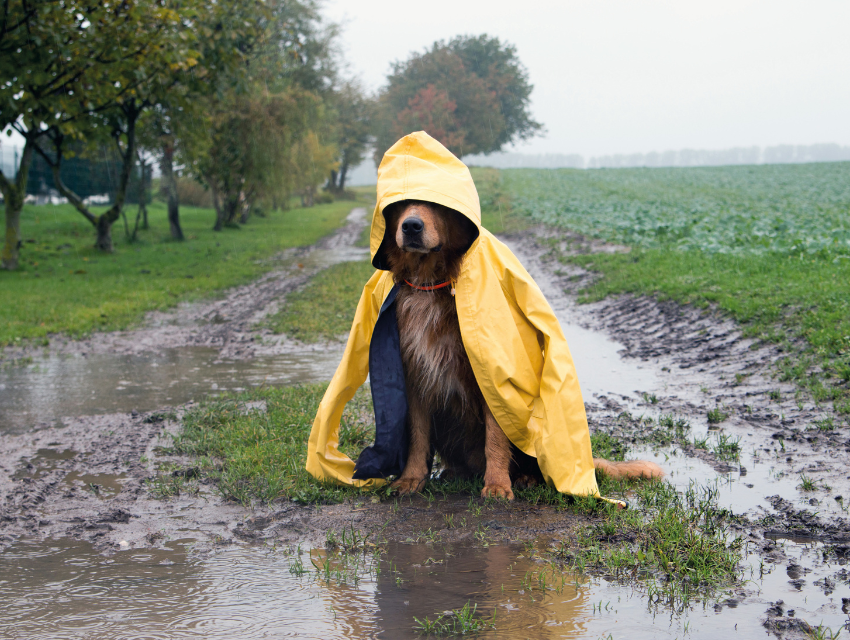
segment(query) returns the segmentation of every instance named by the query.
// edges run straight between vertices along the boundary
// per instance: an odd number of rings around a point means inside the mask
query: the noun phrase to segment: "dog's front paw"
[[[514,497],[510,484],[490,483],[484,486],[481,495],[484,498],[501,498],[513,501]]]
[[[424,487],[425,482],[425,478],[402,477],[391,483],[391,487],[398,495],[406,495],[418,492]]]

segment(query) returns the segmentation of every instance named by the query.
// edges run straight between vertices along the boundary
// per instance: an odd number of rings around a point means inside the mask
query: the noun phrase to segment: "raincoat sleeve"
[[[344,407],[367,378],[369,366],[369,349],[373,330],[383,301],[393,286],[391,275],[385,271],[377,271],[365,286],[358,305],[342,359],[319,406],[309,439],[306,467],[307,471],[317,479],[357,486],[378,486],[383,480],[353,480],[354,462],[338,449],[340,422]]]

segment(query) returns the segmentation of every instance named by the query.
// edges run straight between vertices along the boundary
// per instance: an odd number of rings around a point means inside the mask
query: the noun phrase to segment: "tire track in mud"
[[[574,266],[561,264],[556,257],[577,249],[586,253],[628,250],[560,231],[538,228],[504,239],[542,287],[558,317],[602,333],[622,344],[621,359],[652,367],[663,382],[661,389],[647,389],[644,398],[606,394],[584,399],[591,431],[608,433],[633,444],[632,457],[642,458],[653,453],[640,436],[647,423],[635,416],[671,414],[689,421],[701,437],[720,434],[740,439],[742,453],[740,461],[721,460],[712,451],[682,441],[657,448],[656,462],[679,477],[670,478],[680,491],[688,488],[689,481],[710,482],[722,479],[728,484],[721,491],[738,518],[732,529],[769,569],[760,587],[737,588],[733,606],[764,607],[760,621],[770,635],[787,639],[813,637],[809,623],[850,613],[850,598],[840,596],[850,591],[850,523],[846,514],[850,493],[850,429],[844,425],[825,432],[811,426],[829,413],[809,400],[795,398],[796,387],[777,381],[775,362],[785,355],[776,347],[745,338],[736,324],[715,311],[699,309],[645,296],[623,295],[584,305],[574,303],[579,292],[599,276]],[[718,424],[709,424],[708,411],[719,410],[729,415]],[[820,489],[805,493],[799,490],[804,476]],[[777,596],[797,600],[796,610]]]
[[[796,387],[775,379],[775,362],[784,355],[778,348],[744,337],[740,327],[719,313],[643,296],[623,295],[579,306],[574,298],[596,275],[557,260],[557,253],[571,250],[566,242],[554,251],[548,241],[553,231],[540,228],[506,239],[509,245],[546,293],[553,308],[568,321],[605,334],[622,345],[621,357],[655,369],[663,388],[639,390],[656,396],[654,403],[637,396],[629,398],[612,395],[585,398],[590,424],[616,432],[612,419],[623,411],[652,414],[671,413],[684,417],[702,433],[719,429],[741,439],[741,449],[770,452],[774,466],[787,477],[799,478],[802,473],[832,488],[813,497],[823,517],[796,506],[793,517],[787,515],[794,496],[782,496],[784,508],[776,512],[770,486],[764,486],[762,513],[790,517],[787,532],[838,543],[850,542],[850,524],[840,503],[850,498],[850,428],[837,426],[832,432],[809,428],[829,413],[809,400],[795,399]],[[704,460],[720,473],[748,470],[719,459],[707,451],[686,445],[681,447],[685,454]],[[719,425],[710,425],[707,416],[715,408],[729,414]],[[591,247],[591,251],[623,250],[612,245]]]

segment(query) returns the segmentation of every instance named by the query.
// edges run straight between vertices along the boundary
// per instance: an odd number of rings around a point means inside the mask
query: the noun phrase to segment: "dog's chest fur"
[[[415,394],[423,403],[437,411],[446,409],[459,418],[461,414],[478,412],[480,394],[462,340],[454,298],[445,291],[427,292],[403,287],[397,298],[397,311],[402,359],[409,394]]]

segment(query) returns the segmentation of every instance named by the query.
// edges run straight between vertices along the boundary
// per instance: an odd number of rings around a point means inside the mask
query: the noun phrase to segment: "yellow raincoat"
[[[462,213],[477,225],[480,233],[465,255],[456,288],[456,302],[462,339],[477,381],[492,414],[509,439],[526,454],[536,457],[545,480],[563,493],[599,496],[583,399],[571,355],[557,319],[538,286],[509,249],[482,226],[478,194],[467,167],[438,142],[422,131],[404,137],[387,151],[378,170],[377,202],[372,221],[370,246],[373,264],[379,269],[364,286],[342,360],[320,404],[309,439],[306,469],[316,478],[359,486],[375,486],[384,480],[353,480],[355,463],[338,449],[339,425],[344,406],[368,377],[370,343],[382,304],[395,285],[378,256],[386,225],[382,210],[394,202],[411,199],[438,203]]]

